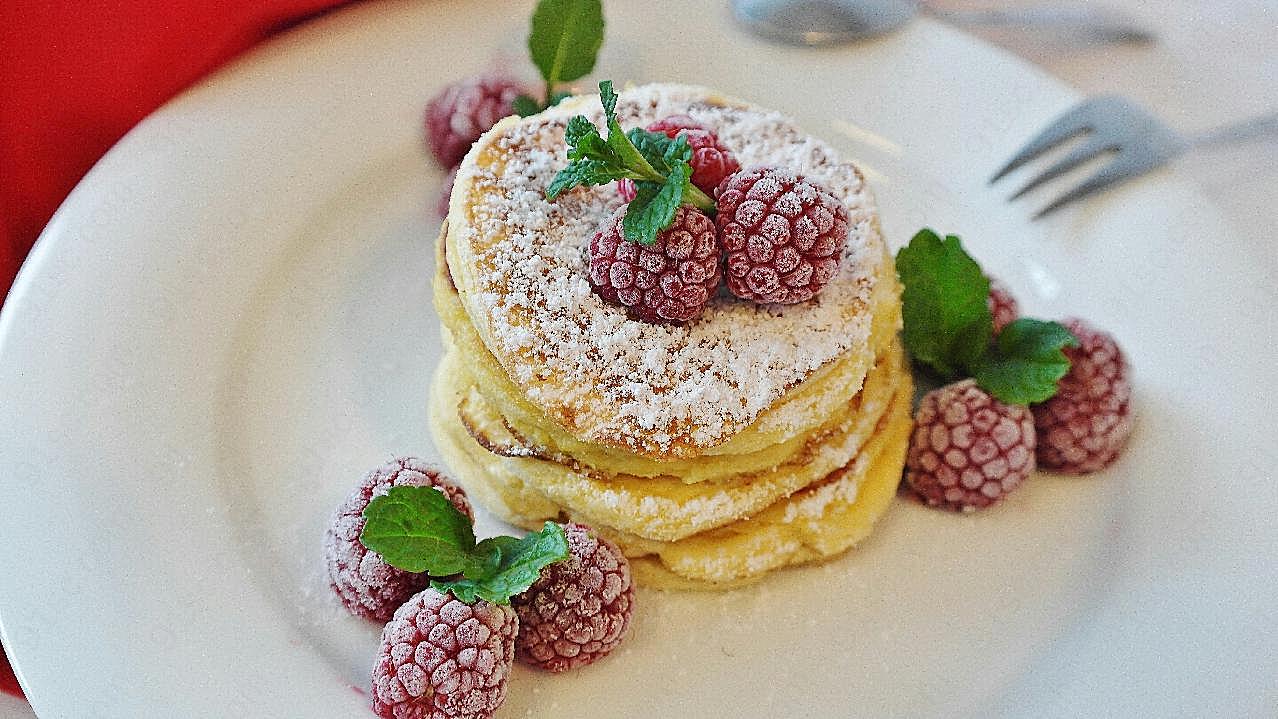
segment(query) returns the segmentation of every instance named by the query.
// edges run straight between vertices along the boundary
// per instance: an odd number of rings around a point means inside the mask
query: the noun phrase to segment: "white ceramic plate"
[[[58,213],[25,266],[0,319],[0,564],[3,634],[40,717],[360,717],[379,628],[345,616],[329,597],[321,572],[319,541],[330,511],[363,471],[399,451],[432,455],[423,408],[439,337],[427,289],[441,171],[423,157],[418,124],[424,102],[441,83],[487,66],[497,50],[519,59],[528,3],[364,3],[293,32],[201,84],[142,123],[93,170]],[[864,547],[828,565],[781,573],[759,587],[714,596],[642,592],[631,639],[609,660],[566,677],[516,670],[502,717],[1271,715],[1278,706],[1276,496],[1270,422],[1275,260],[1267,238],[1237,238],[1186,181],[1162,173],[1039,225],[1027,222],[1035,203],[1008,205],[984,180],[1020,142],[1076,97],[1036,71],[950,30],[923,21],[892,37],[847,49],[805,52],[760,44],[732,27],[721,4],[610,3],[608,40],[599,67],[617,81],[677,80],[703,83],[789,112],[865,164],[894,244],[925,224],[957,233],[1039,316],[1083,315],[1118,334],[1136,366],[1140,424],[1126,457],[1106,473],[1081,480],[1038,476],[1000,508],[967,518],[899,502]]]

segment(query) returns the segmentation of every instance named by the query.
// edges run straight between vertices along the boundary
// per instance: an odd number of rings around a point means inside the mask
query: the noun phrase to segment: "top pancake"
[[[819,181],[844,202],[849,214],[849,237],[839,274],[816,299],[800,305],[762,307],[720,293],[700,320],[687,326],[655,325],[629,319],[623,309],[605,303],[589,288],[587,248],[592,234],[622,203],[613,187],[579,188],[547,202],[543,191],[567,161],[563,134],[568,118],[581,113],[602,125],[602,109],[597,95],[574,98],[531,118],[505,118],[475,144],[460,167],[450,203],[446,232],[448,268],[463,305],[484,344],[531,403],[577,438],[658,459],[696,457],[732,438],[826,365],[850,353],[868,353],[873,314],[896,310],[897,292],[883,292],[879,284],[896,282],[862,173],[821,141],[805,135],[785,116],[715,95],[702,87],[651,85],[622,91],[617,111],[623,127],[641,126],[671,114],[685,114],[713,129],[744,165],[772,164]]]

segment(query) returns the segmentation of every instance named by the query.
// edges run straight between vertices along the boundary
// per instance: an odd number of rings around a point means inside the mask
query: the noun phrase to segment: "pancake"
[[[754,581],[773,569],[828,558],[846,550],[864,538],[888,507],[897,487],[912,425],[910,409],[913,387],[907,376],[896,385],[887,410],[880,416],[866,442],[853,459],[800,490],[773,503],[757,513],[719,527],[671,541],[659,541],[630,534],[551,500],[539,490],[531,463],[559,466],[534,456],[502,456],[481,445],[458,417],[454,405],[463,398],[452,382],[458,375],[458,358],[451,352],[437,371],[432,389],[430,415],[437,449],[483,506],[511,523],[535,530],[546,520],[581,521],[618,544],[632,562],[637,580],[648,586],[677,589],[723,589]]]
[[[566,159],[563,132],[569,118],[579,113],[600,121],[603,115],[597,95],[573,98],[534,117],[504,119],[476,142],[458,170],[446,224],[447,262],[456,290],[477,336],[529,406],[577,440],[659,460],[694,457],[709,453],[740,454],[746,447],[728,445],[737,435],[755,436],[757,449],[824,422],[846,397],[803,391],[809,382],[827,375],[840,359],[852,359],[850,373],[840,378],[854,389],[873,363],[873,320],[883,305],[897,302],[894,272],[863,176],[852,163],[840,160],[826,144],[801,132],[789,118],[691,86],[651,85],[622,92],[617,111],[624,126],[640,125],[680,112],[716,131],[744,165],[774,164],[793,169],[821,183],[845,204],[849,215],[849,236],[838,275],[813,302],[788,306],[760,306],[722,295],[712,300],[702,320],[688,325],[655,325],[637,322],[593,293],[586,278],[586,247],[594,231],[622,202],[612,187],[577,188],[549,202],[543,192]]]
[[[684,114],[712,129],[745,166],[772,163],[809,177],[829,189],[849,210],[849,233],[839,272],[815,299],[791,306],[762,306],[719,293],[699,320],[681,326],[638,322],[594,294],[587,279],[588,244],[596,228],[622,204],[613,187],[577,188],[547,202],[544,188],[567,162],[563,128],[576,113],[602,120],[598,96],[576,97],[533,117],[504,119],[473,146],[459,169],[439,242],[434,294],[447,352],[433,379],[428,419],[437,447],[459,480],[481,505],[509,522],[533,529],[547,520],[583,522],[621,546],[641,583],[665,588],[726,588],[754,581],[773,569],[824,559],[844,551],[866,536],[889,505],[899,479],[909,435],[912,385],[900,340],[900,290],[869,191],[859,170],[781,115],[694,86],[652,85],[623,91],[617,110],[624,127],[641,126],[667,115]]]
[[[500,408],[510,427],[518,427],[524,444],[543,448],[547,453],[568,456],[581,463],[636,477],[675,478],[688,484],[765,470],[785,461],[803,449],[809,436],[844,415],[843,410],[861,389],[869,364],[873,364],[896,340],[900,317],[895,283],[881,282],[877,291],[883,295],[875,305],[881,310],[874,315],[866,352],[853,353],[830,364],[764,414],[757,423],[724,444],[696,457],[658,460],[617,449],[580,441],[533,407],[483,344],[464,310],[446,262],[446,243],[441,237],[434,295],[436,308],[451,341],[466,360],[467,371],[487,403]],[[732,463],[725,463],[722,458],[731,456]]]

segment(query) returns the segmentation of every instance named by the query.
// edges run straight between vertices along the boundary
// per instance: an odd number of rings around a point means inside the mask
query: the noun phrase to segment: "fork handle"
[[[1098,8],[1067,6],[1045,6],[1022,8],[976,10],[952,10],[940,8],[925,0],[921,6],[932,15],[956,25],[965,26],[1011,26],[1088,32],[1103,40],[1144,43],[1155,39],[1154,34],[1122,14]]]
[[[1249,119],[1191,135],[1187,139],[1188,148],[1198,148],[1237,143],[1261,138],[1267,135],[1278,135],[1278,112],[1272,112]]]

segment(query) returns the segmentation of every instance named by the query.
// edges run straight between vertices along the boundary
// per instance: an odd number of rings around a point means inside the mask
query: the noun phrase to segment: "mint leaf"
[[[508,604],[511,597],[525,591],[538,579],[543,568],[568,557],[569,549],[562,527],[552,522],[546,522],[542,530],[517,540],[510,537],[493,538],[479,544],[489,553],[496,552],[497,560],[490,574],[473,578],[468,576],[457,580],[433,580],[431,586],[441,592],[451,592],[457,599],[472,604],[477,598],[499,604]]]
[[[548,106],[553,106],[557,105],[565,99],[573,96],[573,93],[569,91],[559,91],[551,93],[551,94],[548,100]]]
[[[515,98],[512,104],[513,111],[521,117],[525,117],[536,114],[543,109],[541,105],[537,100],[526,94],[521,94]]]
[[[592,160],[581,160],[570,165],[555,176],[546,191],[546,198],[552,200],[563,192],[578,186],[593,186],[607,183],[628,176],[613,172],[607,164]]]
[[[603,42],[604,19],[601,0],[540,0],[532,16],[528,41],[530,55],[547,85],[547,102],[555,84],[580,78],[593,70],[598,52]]]
[[[1055,395],[1058,389],[1058,382],[1069,370],[1070,362],[1061,349],[1067,346],[1077,346],[1078,340],[1064,327],[1058,323],[1026,318],[1020,318],[1006,326],[1000,333],[988,352],[973,364],[972,373],[978,385],[1004,403],[1025,405],[1044,401]]]
[[[405,571],[444,576],[461,572],[470,565],[475,542],[471,520],[453,506],[443,493],[432,487],[410,486],[391,487],[387,495],[373,498],[362,514],[367,521],[359,539],[365,547],[381,555],[386,562]]]
[[[681,204],[692,173],[690,166],[686,161],[671,170],[664,183],[646,182],[636,182],[636,197],[630,202],[622,223],[623,235],[628,240],[651,246],[656,240],[656,235],[670,225],[677,209]]]
[[[987,303],[990,282],[979,266],[963,249],[957,236],[949,235],[943,240],[929,228],[919,231],[897,255],[896,267],[904,287],[902,295],[904,324],[903,339],[907,349],[914,359],[928,366],[947,379],[961,376],[964,368],[970,368],[987,350],[992,333],[992,318]]]

